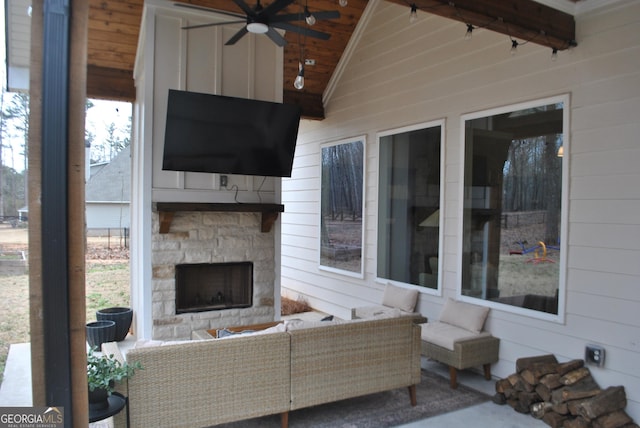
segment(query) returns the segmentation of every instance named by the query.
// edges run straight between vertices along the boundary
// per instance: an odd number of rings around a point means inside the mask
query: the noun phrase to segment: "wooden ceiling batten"
[[[569,14],[530,0],[458,0],[454,1],[444,0],[387,0],[387,1],[409,7],[414,3],[422,11],[454,20],[480,28],[485,28],[508,36],[516,40],[520,43],[529,42],[548,47],[552,49],[563,50],[576,46],[575,33],[575,21],[573,16]]]

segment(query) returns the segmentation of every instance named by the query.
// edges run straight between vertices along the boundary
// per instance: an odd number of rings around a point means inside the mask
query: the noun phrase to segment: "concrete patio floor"
[[[509,406],[500,406],[490,402],[478,405],[400,426],[396,428],[417,428],[421,427],[438,428],[467,428],[471,426],[475,428],[526,428],[547,427],[545,423],[530,416],[517,413]],[[30,344],[11,344],[4,375],[4,379],[0,388],[0,406],[31,406]],[[462,384],[490,395],[494,394],[494,382],[485,380],[481,375],[471,371],[462,371],[458,377],[458,381]],[[445,365],[423,359],[422,364],[424,369],[435,372],[444,377],[448,377],[448,370]],[[108,420],[100,423],[90,424],[91,428],[107,427],[111,425]]]

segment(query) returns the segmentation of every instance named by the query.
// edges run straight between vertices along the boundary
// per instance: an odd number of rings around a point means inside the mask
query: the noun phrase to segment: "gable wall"
[[[631,1],[576,17],[578,47],[571,52],[561,51],[556,62],[550,61],[551,51],[532,43],[521,45],[516,56],[511,56],[509,37],[480,29],[475,31],[472,40],[464,41],[465,25],[419,11],[419,21],[409,26],[408,9],[381,1],[371,1],[372,16],[326,105],[326,120],[301,124],[292,179],[283,179],[282,254],[282,286],[284,295],[303,295],[314,308],[348,318],[351,308],[381,301],[384,284],[376,281],[377,132],[445,118],[445,176],[443,292],[439,297],[422,293],[417,309],[432,320],[437,318],[446,297],[456,297],[459,279],[460,238],[459,233],[461,135],[459,118],[466,113],[564,94],[570,94],[569,142],[564,151],[569,157],[569,192],[566,306],[564,322],[545,321],[493,308],[486,327],[501,339],[500,362],[493,367],[494,375],[505,376],[513,372],[516,358],[553,352],[560,360],[583,358],[585,344],[596,343],[606,347],[606,368],[591,368],[601,386],[624,385],[629,399],[628,411],[636,421],[640,419],[640,316],[640,216],[640,144],[637,139],[640,134],[640,3]],[[320,144],[361,135],[367,138],[366,157],[365,278],[359,279],[319,270]]]

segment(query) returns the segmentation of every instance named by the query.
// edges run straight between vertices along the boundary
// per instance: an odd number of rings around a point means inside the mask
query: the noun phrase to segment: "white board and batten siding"
[[[218,14],[210,14],[174,6],[172,2],[156,0],[146,3],[148,20],[153,19],[153,23],[146,22],[142,28],[149,31],[146,43],[152,43],[150,55],[137,69],[144,69],[144,77],[136,80],[141,82],[152,78],[151,93],[144,94],[153,107],[151,115],[152,135],[149,141],[152,145],[152,179],[153,201],[174,202],[218,202],[271,203],[276,202],[277,179],[228,174],[228,188],[221,188],[219,174],[169,171],[162,170],[162,162],[168,90],[174,89],[277,102],[282,102],[282,75],[283,51],[267,38],[248,34],[230,48],[223,44],[241,28],[239,24],[184,30],[185,26],[224,21],[231,18]],[[260,189],[260,200],[255,194]],[[238,190],[237,199],[235,192],[236,186]]]
[[[445,119],[444,237],[442,291],[439,295],[421,294],[417,309],[430,319],[437,319],[446,297],[458,297],[460,244],[461,118],[467,114],[552,97],[569,96],[569,132],[564,155],[568,157],[568,179],[563,191],[568,193],[566,275],[564,316],[556,320],[547,320],[493,307],[486,327],[501,339],[500,360],[492,369],[500,378],[514,372],[516,358],[553,352],[561,360],[583,358],[586,344],[595,343],[606,348],[605,368],[590,368],[600,386],[625,385],[628,400],[627,413],[640,422],[640,156],[640,2],[624,0],[576,15],[578,48],[559,52],[557,61],[551,61],[551,50],[532,43],[519,45],[517,55],[511,56],[509,37],[478,28],[470,41],[463,40],[465,25],[420,11],[418,22],[408,25],[408,8],[371,0],[349,56],[326,96],[326,120],[301,123],[292,179],[283,180],[283,202],[288,208],[282,219],[282,286],[284,294],[303,295],[313,307],[340,316],[348,316],[351,307],[380,302],[384,283],[376,280],[378,134],[411,125]],[[362,135],[366,136],[365,278],[360,279],[319,269],[320,144]]]

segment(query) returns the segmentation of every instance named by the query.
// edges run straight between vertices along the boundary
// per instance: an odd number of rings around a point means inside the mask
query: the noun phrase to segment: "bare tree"
[[[3,179],[3,167],[4,165],[2,156],[3,148],[3,138],[5,127],[5,122],[4,115],[1,115],[0,118],[0,217],[4,217],[4,202]],[[0,96],[0,112],[4,111],[4,98],[5,92],[3,86]]]
[[[23,157],[23,182],[20,187],[15,185],[11,186],[12,196],[13,203],[24,198],[25,203],[27,199],[28,159],[28,144],[29,122],[29,95],[25,93],[11,93],[9,103],[4,103],[4,95],[2,98],[1,112],[2,120],[2,126],[0,129],[3,142],[8,138],[18,138],[22,140],[21,146],[22,150],[21,154]],[[17,195],[18,189],[24,189],[24,195]],[[2,206],[4,210],[5,201],[3,197]]]

